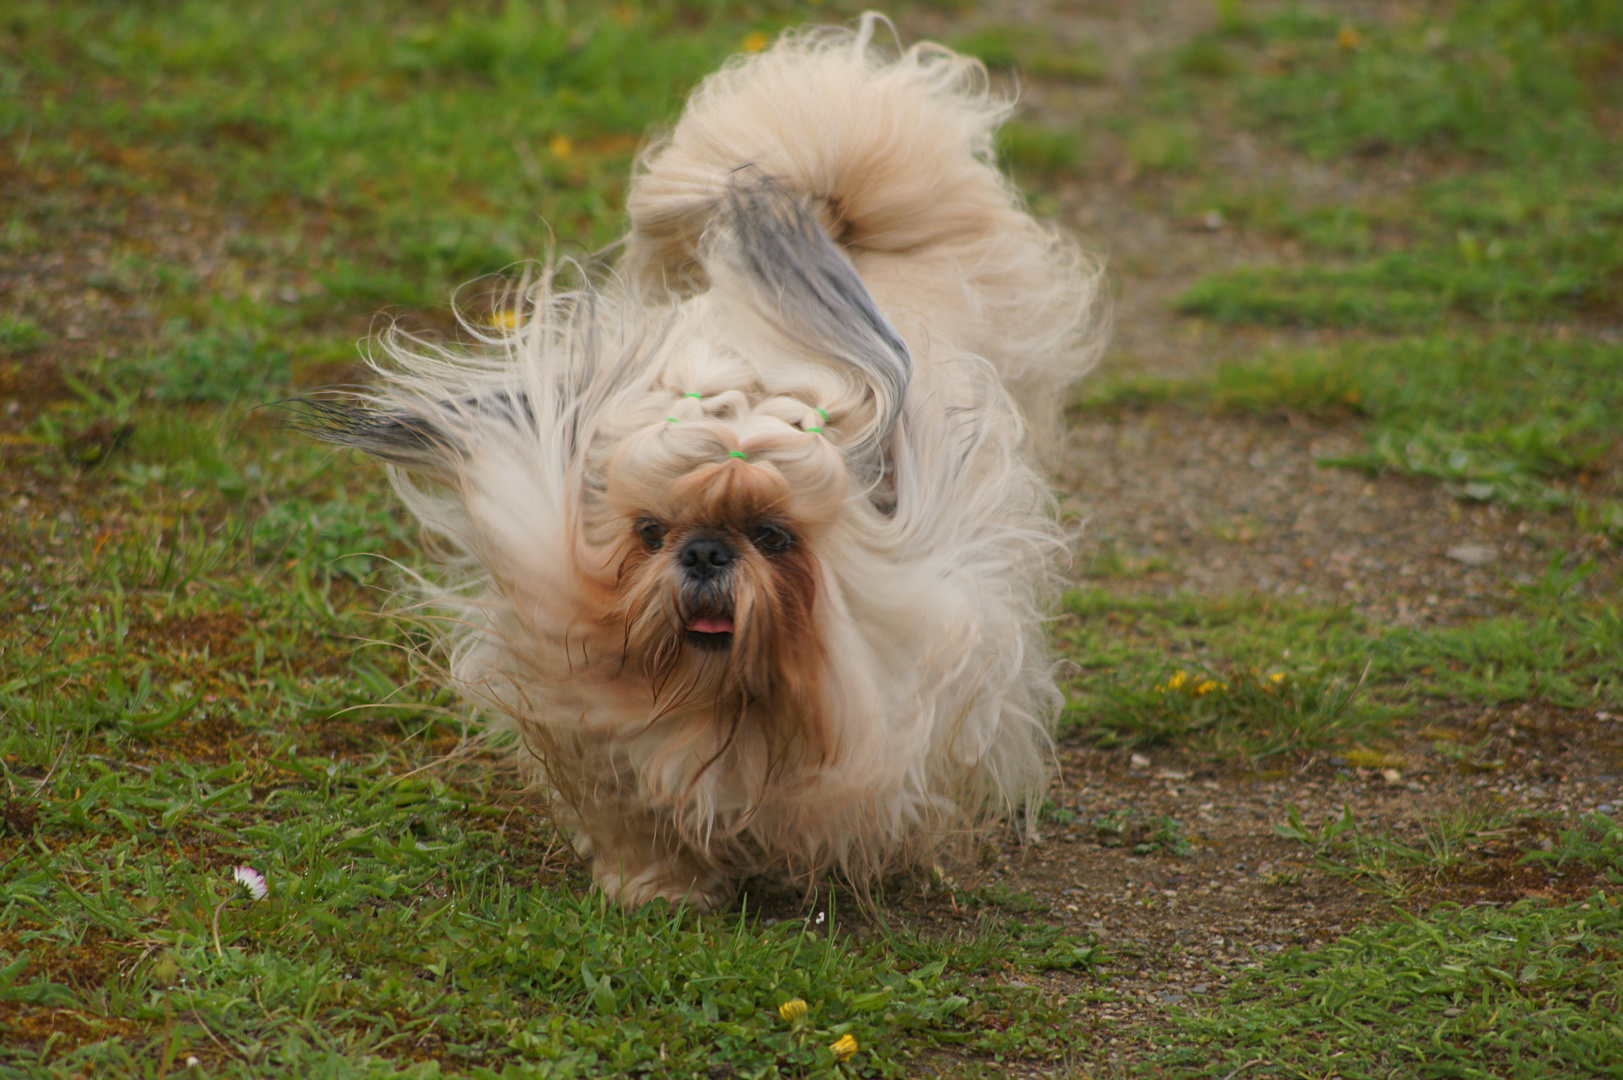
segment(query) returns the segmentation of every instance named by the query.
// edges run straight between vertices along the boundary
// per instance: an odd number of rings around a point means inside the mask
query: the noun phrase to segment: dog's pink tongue
[[[734,629],[734,624],[730,618],[722,617],[702,617],[694,620],[688,624],[687,629],[694,632],[705,633],[731,633]]]

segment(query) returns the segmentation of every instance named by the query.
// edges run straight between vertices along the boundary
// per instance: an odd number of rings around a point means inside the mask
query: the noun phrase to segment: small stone
[[[1447,557],[1469,566],[1482,566],[1495,561],[1498,557],[1498,551],[1493,547],[1482,544],[1462,544],[1447,549],[1445,553]]]
[[[1151,761],[1143,755],[1135,753],[1130,756],[1129,762],[1130,768],[1137,770],[1148,769],[1151,765]]]

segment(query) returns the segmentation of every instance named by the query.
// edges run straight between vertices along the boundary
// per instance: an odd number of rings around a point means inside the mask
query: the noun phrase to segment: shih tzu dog
[[[423,599],[449,626],[447,675],[465,699],[519,731],[522,754],[603,890],[629,906],[661,897],[707,909],[728,902],[739,879],[760,873],[805,884],[831,873],[862,882],[931,854],[942,839],[1008,816],[1031,823],[1047,779],[1049,725],[1060,700],[1041,628],[1065,545],[1037,459],[1054,440],[1065,389],[1084,372],[1098,341],[1097,267],[1064,238],[1034,222],[994,163],[993,133],[1012,105],[990,92],[981,64],[932,44],[882,54],[872,14],[851,30],[820,28],[785,34],[765,52],[737,58],[697,88],[674,130],[644,153],[628,197],[630,230],[612,274],[576,267],[568,289],[550,266],[513,290],[504,318],[464,321],[474,343],[449,349],[393,333],[372,390],[316,405],[318,433],[388,462],[397,489],[442,553],[445,569]]]

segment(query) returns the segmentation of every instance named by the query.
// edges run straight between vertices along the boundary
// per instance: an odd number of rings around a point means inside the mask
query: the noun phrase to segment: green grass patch
[[[1094,841],[1106,848],[1125,848],[1140,857],[1159,853],[1179,858],[1191,857],[1195,849],[1183,834],[1182,824],[1170,815],[1147,816],[1132,810],[1122,809],[1098,816],[1087,826]]]
[[[1139,124],[1128,135],[1126,147],[1128,159],[1134,171],[1142,174],[1187,172],[1196,167],[1200,157],[1200,146],[1194,128],[1185,122],[1155,119]]]
[[[48,340],[48,335],[33,321],[24,317],[13,315],[0,316],[0,354],[22,354],[32,352]]]
[[[1612,885],[1623,885],[1623,825],[1610,816],[1597,812],[1585,815],[1573,828],[1562,830],[1550,849],[1528,852],[1523,861],[1546,864],[1558,871],[1571,867],[1584,867],[1600,871]]]
[[[1553,1075],[1598,1077],[1618,1075],[1615,1048],[1623,1038],[1619,1017],[1623,979],[1623,898],[1597,893],[1588,903],[1554,907],[1526,901],[1508,909],[1442,906],[1421,917],[1401,917],[1385,925],[1360,929],[1332,944],[1310,951],[1293,950],[1265,961],[1209,1008],[1179,1013],[1173,1044],[1155,1055],[1166,1075],[1295,1077],[1333,1074],[1355,1080],[1396,1075],[1423,1077],[1491,1076],[1529,1079]]]
[[[1284,132],[1300,146],[1321,156],[1411,147],[1466,153],[1498,162],[1567,156],[1580,165],[1590,162],[1598,144],[1594,112],[1618,83],[1605,58],[1623,36],[1623,15],[1607,0],[1499,0],[1492,2],[1433,3],[1425,16],[1374,23],[1351,22],[1296,6],[1253,24],[1250,30],[1266,44],[1246,91],[1258,123]]]
[[[1231,221],[1301,245],[1309,257],[1271,266],[1247,266],[1202,276],[1177,302],[1178,310],[1222,324],[1331,328],[1359,339],[1313,352],[1268,356],[1254,368],[1230,367],[1218,375],[1217,398],[1229,406],[1363,412],[1373,420],[1368,449],[1342,463],[1437,478],[1466,498],[1572,511],[1586,530],[1623,537],[1618,397],[1623,379],[1613,327],[1623,306],[1623,148],[1607,111],[1623,88],[1612,58],[1623,48],[1623,22],[1615,4],[1554,0],[1432,4],[1428,16],[1356,24],[1294,6],[1256,19],[1236,4],[1216,36],[1195,42],[1191,57],[1216,48],[1248,60],[1217,106],[1354,177],[1381,158],[1406,154],[1403,178],[1359,199],[1312,202],[1231,179],[1202,194]]]
[[[1422,194],[1427,203],[1404,222],[1414,238],[1397,250],[1377,251],[1350,265],[1321,261],[1305,266],[1240,269],[1204,276],[1178,300],[1179,311],[1223,323],[1405,330],[1438,326],[1453,318],[1516,322],[1591,314],[1606,315],[1623,310],[1623,200],[1614,184],[1593,189],[1585,178],[1569,182],[1565,189],[1540,177],[1520,177],[1515,185],[1460,182],[1441,184]],[[1366,235],[1353,231],[1354,218],[1322,212],[1300,215],[1276,215],[1282,235],[1298,235],[1333,253],[1357,250],[1368,243]],[[1540,196],[1558,201],[1541,205]]]
[[[1342,609],[1324,609],[1259,598],[1124,598],[1098,588],[1070,594],[1055,638],[1080,671],[1071,681],[1065,724],[1081,736],[1104,745],[1177,745],[1222,759],[1257,763],[1391,738],[1398,720],[1438,701],[1492,703],[1540,701],[1565,708],[1609,708],[1623,702],[1623,611],[1616,603],[1572,604],[1557,582],[1544,591],[1529,589],[1529,609],[1521,614],[1429,629],[1375,626]]]
[[[850,1066],[859,1074],[904,1075],[902,1063],[929,1046],[947,1041],[972,1052],[1043,1057],[1065,1045],[1052,1029],[1059,1003],[969,977],[984,965],[1077,966],[1080,954],[1049,932],[1035,954],[1010,930],[940,944],[921,937],[865,947],[807,917],[767,927],[746,915],[701,919],[653,906],[631,915],[569,888],[538,889],[509,869],[510,840],[470,796],[432,780],[393,775],[380,758],[344,763],[297,753],[291,737],[260,758],[210,767],[160,760],[137,773],[91,758],[62,763],[52,793],[34,803],[33,850],[14,852],[0,884],[0,1000],[63,1010],[110,1035],[72,1048],[8,1040],[0,1065],[10,1075],[132,1074],[197,1055],[214,1075],[262,1075],[266,1070],[343,1076],[412,1075],[411,1060],[427,1058],[466,1076],[522,1062],[543,1073],[704,1075],[714,1061],[822,1076],[838,1072],[829,1045],[849,1034],[866,1053]],[[270,897],[256,901],[230,881],[234,864],[254,865],[269,883]],[[14,732],[4,751],[32,765],[53,747]],[[785,1022],[778,1008],[793,998],[808,1003],[805,1017]]]
[[[1576,883],[1616,886],[1623,883],[1623,827],[1606,814],[1590,813],[1564,830],[1555,818],[1511,810],[1491,797],[1480,797],[1441,808],[1424,817],[1410,836],[1400,836],[1391,829],[1366,825],[1345,804],[1319,827],[1305,821],[1297,806],[1290,806],[1286,822],[1276,827],[1276,834],[1304,845],[1320,871],[1352,881],[1362,889],[1396,902],[1407,902],[1459,886],[1488,885],[1516,876],[1517,867],[1543,866],[1552,879],[1587,871]]]
[[[1358,620],[1345,612],[1307,609],[1259,600],[1176,597],[1169,599],[1127,599],[1096,589],[1070,594],[1065,605],[1070,616],[1056,630],[1062,649],[1079,665],[1066,711],[1067,722],[1086,737],[1105,745],[1182,745],[1224,758],[1254,761],[1373,737],[1385,728],[1388,713],[1356,694],[1362,664],[1352,649],[1325,646],[1363,641]]]
[[[1357,414],[1370,418],[1365,450],[1333,462],[1377,472],[1390,471],[1441,479],[1467,499],[1546,507],[1570,505],[1581,497],[1581,485],[1604,472],[1623,451],[1623,364],[1615,343],[1544,332],[1514,332],[1491,335],[1447,333],[1391,341],[1355,342],[1315,351],[1274,353],[1255,363],[1224,366],[1216,374],[1209,392],[1219,407],[1251,411],[1292,409],[1316,415]]]
[[[1062,131],[1012,120],[998,132],[998,153],[1002,161],[1028,171],[1038,173],[1051,173],[1075,168],[1083,158],[1083,147],[1080,134],[1073,131]]]
[[[1056,44],[1052,33],[1042,27],[1024,24],[994,24],[950,42],[956,50],[977,57],[992,69],[1020,71],[1037,76],[1084,82],[1097,82],[1105,79],[1108,69],[1095,43],[1087,40],[1069,45]]]

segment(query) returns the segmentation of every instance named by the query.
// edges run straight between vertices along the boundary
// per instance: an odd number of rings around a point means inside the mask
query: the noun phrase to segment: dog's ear
[[[298,430],[326,442],[357,449],[386,462],[428,475],[443,476],[454,473],[467,456],[471,433],[478,425],[496,423],[515,427],[534,426],[534,415],[526,393],[497,390],[486,393],[438,401],[383,405],[359,395],[304,399],[298,403],[304,411],[293,423]]]
[[[825,232],[810,209],[770,181],[734,181],[726,197],[720,253],[754,291],[758,308],[794,339],[856,369],[874,394],[878,426],[847,449],[858,460],[881,457],[902,411],[913,366],[908,346],[877,306],[848,257]]]

